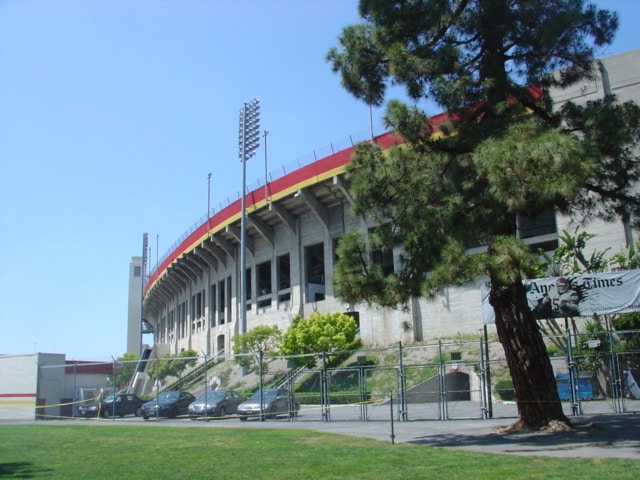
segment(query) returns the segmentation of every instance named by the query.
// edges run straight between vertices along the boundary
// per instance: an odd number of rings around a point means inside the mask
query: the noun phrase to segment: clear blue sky
[[[128,271],[131,257],[141,255],[143,232],[149,232],[152,262],[207,213],[207,174],[211,173],[211,205],[214,210],[237,198],[241,187],[241,165],[238,159],[238,114],[243,103],[255,98],[261,99],[261,130],[268,130],[268,170],[276,175],[280,168],[308,158],[314,151],[327,153],[329,143],[342,145],[350,135],[362,138],[369,130],[369,108],[350,98],[324,58],[344,26],[358,21],[356,0],[0,0],[0,354],[65,353],[68,359],[105,360],[125,354],[128,300]],[[636,24],[640,14],[639,0],[598,0],[598,4],[621,13],[621,27],[614,44],[600,54],[604,56],[640,47]],[[264,147],[247,165],[247,183],[250,188],[264,179]],[[381,109],[374,111],[375,132],[382,132]]]

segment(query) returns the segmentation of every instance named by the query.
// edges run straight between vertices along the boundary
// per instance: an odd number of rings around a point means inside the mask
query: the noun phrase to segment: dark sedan
[[[188,415],[193,418],[206,416],[215,417],[224,417],[229,414],[235,414],[237,410],[238,405],[245,401],[245,397],[243,397],[234,391],[230,390],[215,390],[202,395],[194,402],[189,406]]]
[[[151,417],[163,417],[174,418],[188,413],[188,408],[191,403],[197,399],[190,393],[185,391],[167,391],[159,394],[157,398],[148,402],[143,404],[141,408],[141,412],[143,419],[147,420]]]
[[[300,406],[299,402],[295,398],[293,394],[289,390],[282,388],[277,389],[265,389],[262,393],[263,400],[262,413],[263,417],[275,418],[279,415],[286,415],[292,417],[297,416]],[[260,416],[260,391],[256,391],[244,402],[238,406],[237,413],[240,419],[244,421],[251,416]]]
[[[135,395],[122,393],[114,396],[110,395],[98,402],[88,405],[79,405],[78,412],[81,416],[88,417],[94,417],[99,415],[106,418],[112,416],[124,417],[126,415],[130,415],[141,416],[141,407],[144,401]]]

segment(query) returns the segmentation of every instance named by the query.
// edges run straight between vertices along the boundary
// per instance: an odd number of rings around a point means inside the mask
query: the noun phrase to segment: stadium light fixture
[[[251,101],[244,104],[240,111],[239,132],[239,157],[242,164],[241,222],[241,246],[240,273],[241,277],[240,282],[240,333],[246,333],[247,329],[246,316],[246,295],[247,291],[246,284],[246,206],[245,202],[246,192],[246,162],[255,155],[260,143],[260,125],[259,110],[260,102],[256,98]]]

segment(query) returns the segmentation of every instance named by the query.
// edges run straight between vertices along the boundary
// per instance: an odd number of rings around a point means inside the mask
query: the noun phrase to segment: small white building
[[[114,363],[79,361],[67,361],[64,354],[33,353],[21,355],[0,355],[0,419],[23,420],[68,418],[75,416],[77,404],[87,398],[87,392],[98,392],[113,389],[114,371]]]

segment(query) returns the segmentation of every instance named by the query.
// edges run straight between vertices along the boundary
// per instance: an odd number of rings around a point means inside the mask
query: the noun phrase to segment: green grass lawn
[[[609,459],[578,459],[511,456],[454,451],[432,447],[399,444],[297,429],[273,429],[113,426],[101,424],[79,425],[36,425],[0,426],[0,478],[93,479],[202,479],[241,480],[373,479],[466,479],[545,479],[636,479],[640,470],[640,461]]]

